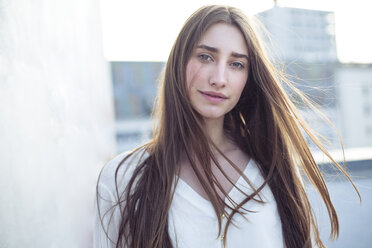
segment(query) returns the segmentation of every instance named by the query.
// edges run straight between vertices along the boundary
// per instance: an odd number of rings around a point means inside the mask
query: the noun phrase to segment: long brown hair
[[[323,247],[308,198],[303,186],[301,175],[304,174],[317,190],[325,203],[331,223],[331,237],[338,237],[339,225],[337,215],[329,195],[327,187],[303,135],[302,130],[322,150],[345,175],[351,181],[349,176],[338,163],[334,161],[318,139],[302,119],[293,103],[283,89],[287,86],[312,108],[311,103],[279,73],[268,59],[250,19],[239,10],[232,7],[212,5],[200,8],[186,21],[173,46],[161,78],[155,113],[153,138],[146,144],[122,160],[116,172],[116,178],[119,167],[132,155],[142,149],[148,154],[136,165],[132,176],[124,191],[117,189],[118,202],[116,207],[120,207],[121,217],[116,247],[126,246],[133,248],[153,247],[158,248],[173,247],[168,231],[168,214],[177,182],[175,181],[180,172],[180,154],[185,152],[195,173],[215,209],[221,233],[221,213],[229,207],[217,193],[218,188],[227,195],[211,171],[211,160],[221,169],[211,149],[217,148],[203,131],[203,124],[200,117],[191,107],[186,91],[185,69],[192,52],[202,36],[211,25],[221,22],[236,26],[244,37],[248,48],[249,66],[248,79],[240,99],[236,106],[225,117],[224,128],[226,132],[244,152],[256,161],[265,181],[252,195],[247,195],[243,202],[235,203],[227,222],[224,234],[226,234],[234,214],[244,214],[242,207],[246,202],[253,199],[266,184],[270,187],[276,202],[282,225],[283,239],[287,248],[312,247],[312,236],[318,246]],[[243,174],[232,162],[228,160],[236,170]],[[298,168],[304,173],[299,175]]]

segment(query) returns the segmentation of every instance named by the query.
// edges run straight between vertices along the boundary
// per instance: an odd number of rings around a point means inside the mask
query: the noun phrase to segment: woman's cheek
[[[187,64],[186,73],[186,79],[188,88],[190,88],[195,80],[197,75],[199,74],[201,67],[200,62],[196,61],[194,60],[196,59],[190,59],[189,63]]]

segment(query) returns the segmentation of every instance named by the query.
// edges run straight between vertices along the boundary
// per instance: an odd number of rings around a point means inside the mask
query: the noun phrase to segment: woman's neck
[[[223,152],[231,145],[231,141],[230,140],[225,133],[223,128],[224,120],[223,118],[219,119],[205,119],[204,122],[205,126],[204,126],[206,134],[208,135],[211,140],[216,146],[217,148]]]

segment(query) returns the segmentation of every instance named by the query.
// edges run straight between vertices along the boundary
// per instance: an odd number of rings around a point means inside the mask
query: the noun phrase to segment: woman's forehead
[[[221,50],[228,52],[233,52],[235,53],[248,55],[248,50],[245,38],[239,28],[234,25],[225,23],[215,23],[208,28],[203,34],[200,39],[195,46],[195,48],[202,47],[208,47],[215,50],[217,52]]]

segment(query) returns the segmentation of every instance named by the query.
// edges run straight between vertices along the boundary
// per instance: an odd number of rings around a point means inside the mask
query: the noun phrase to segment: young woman
[[[103,168],[97,186],[97,214],[95,240],[95,247],[128,247],[132,248],[175,247],[183,248],[212,247],[286,247],[290,248],[323,246],[302,181],[302,175],[306,176],[318,191],[327,207],[331,223],[333,237],[337,237],[339,230],[337,215],[330,199],[326,185],[303,136],[301,128],[325,154],[331,158],[318,140],[307,127],[284,90],[283,83],[299,95],[304,102],[309,102],[277,72],[266,56],[251,22],[242,12],[232,7],[220,6],[206,6],[196,11],[185,23],[173,47],[163,73],[157,101],[155,125],[152,139],[146,144],[132,152],[119,155]],[[340,166],[334,161],[335,165],[350,179]]]

